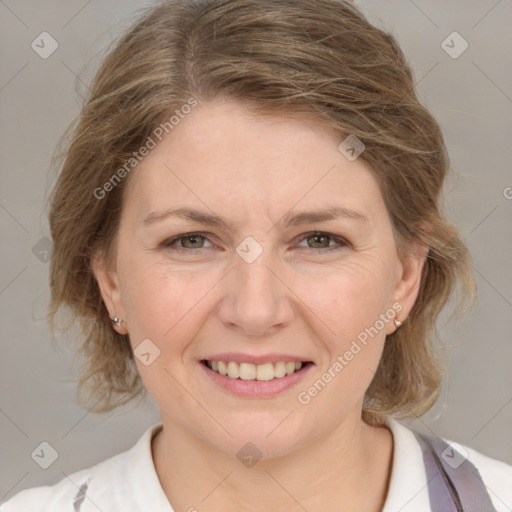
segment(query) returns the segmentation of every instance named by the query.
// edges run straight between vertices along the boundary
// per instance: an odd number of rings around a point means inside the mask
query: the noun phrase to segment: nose
[[[268,337],[291,323],[294,317],[296,308],[293,303],[294,294],[290,289],[284,274],[283,266],[276,263],[269,251],[264,251],[255,261],[248,263],[238,256],[230,273],[224,281],[224,292],[217,309],[217,313],[220,320],[226,327],[237,331],[241,335],[257,337]]]

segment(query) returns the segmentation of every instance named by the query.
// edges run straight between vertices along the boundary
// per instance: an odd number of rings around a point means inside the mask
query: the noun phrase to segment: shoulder
[[[123,507],[127,503],[131,504],[124,510],[139,510],[130,508],[133,503],[139,500],[142,488],[154,486],[158,493],[151,456],[151,439],[155,432],[160,428],[160,424],[149,427],[135,445],[128,450],[113,456],[89,468],[78,471],[66,476],[54,485],[29,488],[21,491],[7,501],[0,505],[0,512],[45,512],[51,510],[59,511],[70,510],[84,512],[101,509],[105,512]]]
[[[48,510],[78,510],[85,496],[84,491],[87,490],[88,485],[97,468],[110,463],[110,459],[90,468],[76,472],[62,479],[57,483],[51,486],[43,486],[26,489],[19,492],[13,497],[6,502],[0,505],[0,512],[42,512]]]
[[[486,487],[493,504],[498,512],[510,512],[512,509],[512,466],[502,461],[487,456],[468,446],[445,440],[454,447],[458,451],[466,451],[462,454],[476,467]]]
[[[390,417],[385,421],[392,432],[394,440],[393,457],[393,463],[388,497],[383,512],[395,512],[400,509],[404,512],[415,512],[431,510],[429,500],[428,480],[421,447],[414,430]],[[496,511],[501,512],[512,512],[512,466],[504,462],[487,456],[470,447],[445,438],[439,438],[453,449],[458,452],[474,466],[478,472]],[[428,438],[433,433],[425,431]]]

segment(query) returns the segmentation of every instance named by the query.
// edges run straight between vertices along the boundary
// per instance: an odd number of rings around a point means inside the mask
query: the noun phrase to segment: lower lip
[[[213,383],[235,395],[242,397],[253,398],[263,398],[275,396],[291,388],[300,382],[315,364],[309,362],[298,371],[286,376],[268,381],[233,379],[227,376],[224,376],[212,370],[203,363],[198,362],[199,366],[202,368],[206,375]]]

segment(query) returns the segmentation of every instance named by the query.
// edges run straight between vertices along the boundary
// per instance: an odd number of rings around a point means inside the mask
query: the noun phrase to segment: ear
[[[110,317],[116,317],[121,319],[121,325],[112,324],[113,329],[120,334],[128,334],[128,330],[126,326],[126,318],[124,309],[122,303],[117,271],[109,269],[107,263],[105,255],[101,251],[97,251],[93,256],[92,261],[92,269],[100,290],[102,298]]]
[[[418,240],[410,243],[409,249],[406,258],[404,262],[398,261],[396,269],[396,275],[395,286],[393,294],[393,303],[397,303],[401,304],[402,308],[396,315],[395,319],[403,323],[406,319],[413,307],[419,293],[422,275],[425,262],[429,251],[428,247]],[[388,334],[394,332],[397,328],[393,321],[388,324]]]

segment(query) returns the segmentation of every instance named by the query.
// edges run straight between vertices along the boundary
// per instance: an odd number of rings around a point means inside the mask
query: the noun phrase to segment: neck
[[[155,467],[163,489],[174,509],[178,512],[206,508],[211,512],[223,511],[235,508],[241,512],[255,512],[263,509],[274,512],[289,511],[291,507],[297,510],[338,510],[342,502],[344,510],[357,510],[361,512],[377,512],[381,510],[385,502],[391,471],[393,448],[392,434],[387,427],[371,427],[358,418],[349,419],[335,429],[295,451],[281,457],[261,460],[251,467],[244,466],[236,456],[221,450],[167,418],[163,418],[164,427],[153,439],[152,447]]]

